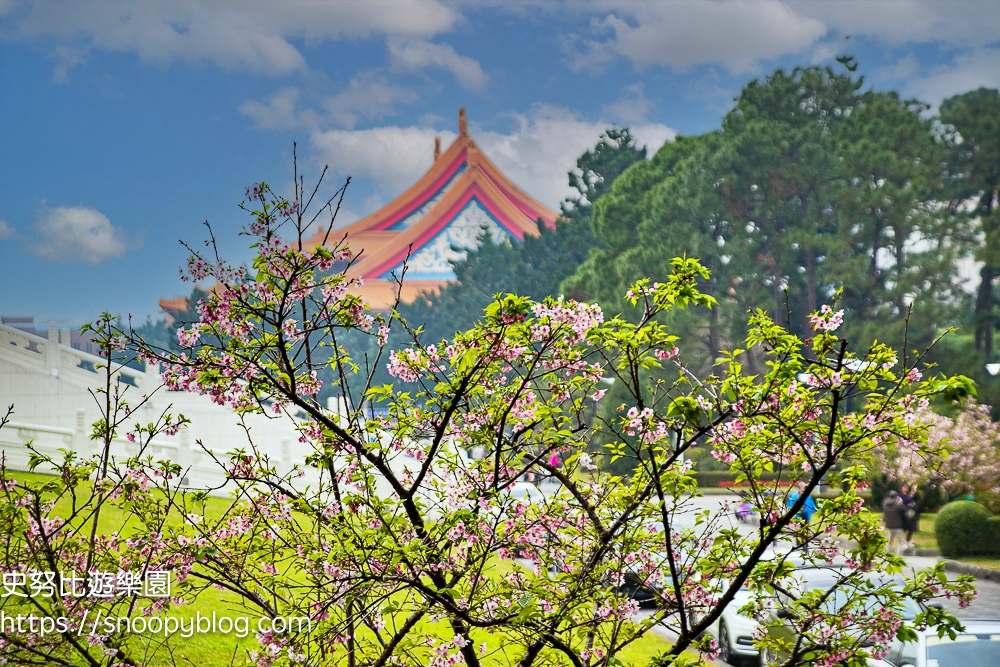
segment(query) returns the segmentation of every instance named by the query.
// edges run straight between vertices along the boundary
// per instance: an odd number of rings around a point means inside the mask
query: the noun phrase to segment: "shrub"
[[[946,557],[954,557],[970,555],[993,555],[1000,554],[1000,519],[995,519],[985,507],[973,501],[956,501],[945,505],[938,515],[935,524],[935,534],[942,555]]]
[[[992,516],[984,527],[983,534],[983,538],[985,542],[992,546],[992,550],[988,553],[991,555],[1000,556],[1000,517]]]

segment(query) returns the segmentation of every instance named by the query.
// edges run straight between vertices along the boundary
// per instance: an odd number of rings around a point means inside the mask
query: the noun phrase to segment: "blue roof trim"
[[[466,168],[467,164],[463,163],[445,183],[440,187],[416,210],[412,212],[388,228],[390,231],[404,231],[417,222],[418,220],[409,221],[422,212],[424,208],[450,187],[454,180],[463,173]],[[421,219],[424,216],[420,215]]]
[[[425,242],[420,248],[415,249],[411,256],[417,255],[421,250],[434,243],[442,234],[446,233],[449,227],[470,207],[475,203],[481,209],[497,227],[504,231],[507,237],[515,242],[520,240],[508,230],[500,222],[479,199],[478,196],[473,196],[458,212],[455,216],[432,237]],[[406,278],[417,280],[455,280],[457,276],[452,269],[446,272],[416,272],[412,266],[407,270]],[[401,263],[377,277],[384,279],[391,279],[394,271],[398,277],[401,273],[403,264]]]

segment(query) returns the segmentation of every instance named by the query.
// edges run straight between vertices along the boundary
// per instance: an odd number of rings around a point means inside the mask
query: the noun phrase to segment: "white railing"
[[[0,368],[12,374],[5,383],[0,376],[0,408],[15,404],[14,422],[0,429],[0,446],[10,470],[26,470],[32,455],[29,444],[40,453],[59,461],[64,457],[63,451],[73,451],[83,458],[100,453],[100,443],[90,440],[90,423],[96,419],[93,393],[106,382],[105,359],[69,346],[69,331],[50,326],[47,338],[0,323]],[[162,412],[185,415],[190,421],[176,436],[160,437],[145,446],[141,455],[176,462],[186,473],[182,485],[194,488],[214,487],[225,483],[225,471],[195,440],[200,439],[219,453],[219,460],[226,464],[229,458],[220,453],[246,445],[246,432],[238,423],[239,417],[227,408],[213,404],[209,398],[183,392],[164,392],[158,371],[122,368],[113,375],[112,382],[122,381],[135,386],[139,395],[150,395],[150,399],[132,415],[122,432],[134,427],[134,421],[147,423]],[[293,425],[250,416],[256,439],[283,473],[306,457]],[[111,444],[110,455],[120,462],[139,454],[139,445],[117,437]],[[39,472],[52,472],[52,465],[38,467]],[[311,470],[304,483],[316,484]],[[214,493],[225,497],[229,489],[225,488]]]
[[[67,451],[72,451],[81,459],[101,453],[103,443],[92,441],[81,423],[79,428],[71,429],[9,421],[0,431],[0,453],[3,457],[4,465],[11,470],[28,470],[31,457],[36,453],[48,457],[57,463],[62,461]],[[153,460],[168,460],[178,463],[184,472],[184,478],[178,481],[181,486],[188,488],[205,488],[217,486],[225,482],[225,472],[203,450],[192,451],[189,439],[183,430],[179,443],[155,439],[143,446],[123,438],[114,438],[110,444],[109,456],[115,461],[122,462],[141,453],[143,457],[151,456]],[[46,462],[36,467],[34,471],[42,473],[55,473],[55,466]],[[212,495],[227,496],[229,491],[228,487],[216,491]]]
[[[68,330],[63,331],[63,342],[59,340],[61,334],[55,325],[50,326],[48,339],[8,325],[0,324],[0,356],[15,362],[69,381],[87,386],[92,386],[99,374],[97,369],[106,363],[106,359],[74,348],[69,343]],[[124,368],[114,372],[113,381],[123,380],[143,390],[148,374],[140,369]]]

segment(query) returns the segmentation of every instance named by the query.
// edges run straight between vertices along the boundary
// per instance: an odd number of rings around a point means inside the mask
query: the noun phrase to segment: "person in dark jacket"
[[[882,504],[883,520],[888,536],[888,550],[898,554],[906,545],[904,527],[905,507],[896,490],[891,490]]]
[[[899,496],[904,505],[904,510],[903,519],[906,545],[911,547],[916,546],[912,541],[913,533],[919,529],[918,525],[919,517],[916,508],[918,498],[916,494],[917,487],[904,484],[900,487]]]

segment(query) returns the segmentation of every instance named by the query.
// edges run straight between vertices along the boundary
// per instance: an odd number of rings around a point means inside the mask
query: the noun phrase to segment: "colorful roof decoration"
[[[407,267],[401,298],[405,302],[412,302],[420,292],[435,291],[455,277],[451,262],[461,260],[467,250],[477,247],[483,228],[488,229],[494,241],[499,243],[505,236],[521,242],[525,234],[536,236],[538,232],[536,221],[540,219],[551,229],[558,215],[522,191],[501,173],[468,135],[464,108],[459,110],[459,137],[441,154],[439,140],[435,140],[435,162],[420,180],[389,204],[361,220],[331,233],[330,239],[340,240],[345,234],[351,249],[362,254],[347,273],[352,277],[363,277],[364,284],[360,291],[374,310],[389,309],[394,304],[398,286],[392,275],[399,276],[405,260]],[[323,242],[325,229],[310,241],[310,246]]]
[[[327,243],[335,243],[345,236],[352,250],[360,255],[348,271],[348,277],[363,277],[363,285],[358,291],[375,311],[390,309],[395,304],[399,286],[393,275],[399,276],[405,261],[407,268],[400,297],[403,302],[413,302],[421,292],[433,292],[456,278],[451,263],[463,258],[467,250],[477,247],[483,228],[488,229],[495,243],[507,238],[521,242],[525,235],[537,236],[539,218],[548,228],[554,228],[557,214],[522,191],[501,173],[468,135],[464,108],[459,110],[459,136],[445,152],[440,152],[440,139],[435,139],[434,162],[430,169],[411,187],[384,207],[349,226],[331,231]],[[182,299],[161,299],[160,306],[166,312],[177,312],[187,305]],[[327,231],[322,229],[304,245],[308,248],[323,242]]]

